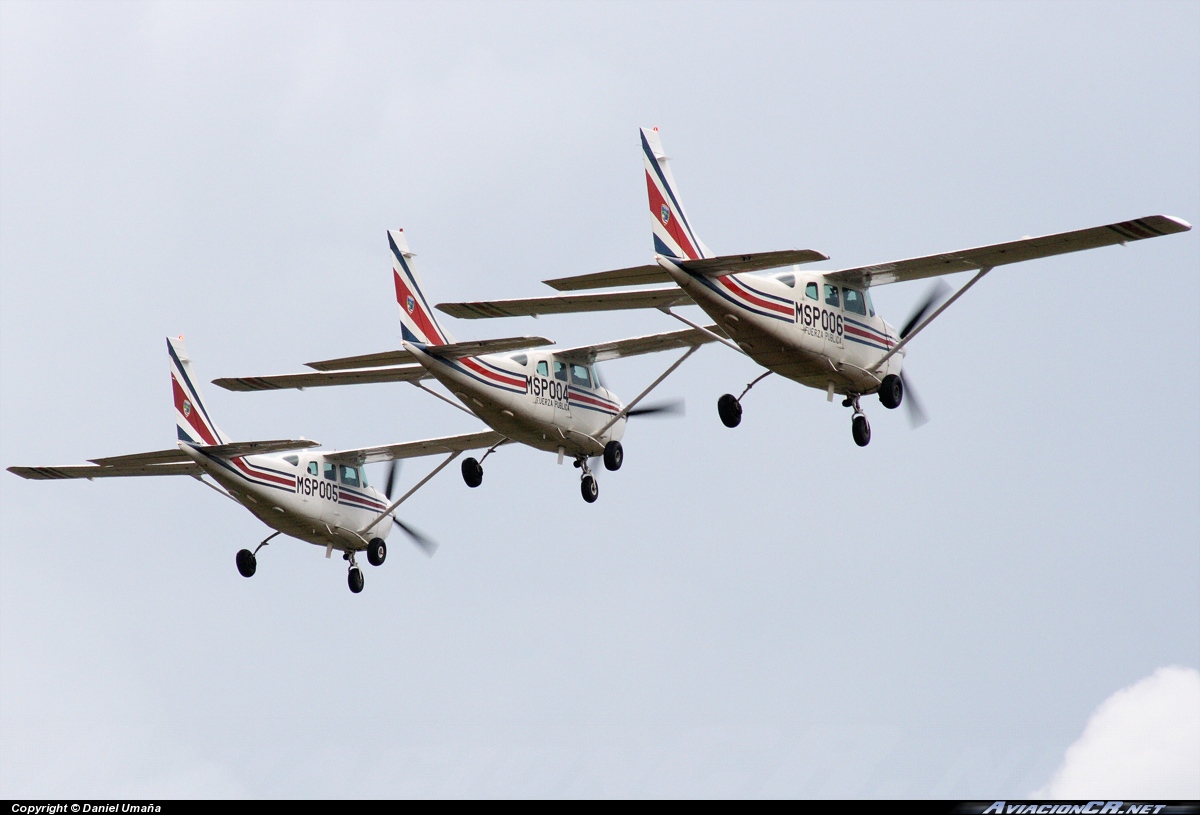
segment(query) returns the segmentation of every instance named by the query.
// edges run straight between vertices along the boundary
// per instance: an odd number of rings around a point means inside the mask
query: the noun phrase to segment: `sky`
[[[576,471],[535,450],[506,448],[490,458],[477,491],[448,469],[404,505],[403,518],[442,544],[431,560],[398,538],[359,596],[347,591],[344,564],[301,542],[279,538],[260,553],[254,579],[239,577],[233,555],[269,534],[255,518],[186,478],[31,483],[0,472],[0,796],[111,797],[643,796],[1020,798],[1031,794],[1128,795],[1096,782],[1097,765],[1144,766],[1146,755],[1184,756],[1171,779],[1131,774],[1126,790],[1200,797],[1193,720],[1200,679],[1200,346],[1200,232],[998,268],[911,343],[905,370],[932,419],[918,431],[870,397],[871,446],[853,445],[848,411],[817,392],[771,376],[750,392],[737,430],[720,425],[715,400],[759,375],[753,362],[719,346],[702,348],[657,393],[687,400],[686,417],[630,421],[621,471],[601,473],[598,503],[581,501]],[[648,263],[652,254],[637,127],[658,125],[693,227],[716,253],[816,248],[832,270],[1165,213],[1200,223],[1200,5],[1193,3],[596,4],[0,3],[0,466],[68,463],[174,445],[164,337],[184,334],[199,378],[298,371],[306,361],[399,347],[385,230],[404,228],[432,301],[547,295],[541,279]],[[308,437],[341,449],[474,431],[478,422],[404,383],[259,395],[204,389],[214,419],[235,439]],[[445,323],[459,340],[535,333],[572,346],[679,327],[656,311]],[[605,364],[606,384],[628,400],[671,363],[667,353]],[[897,326],[926,290],[917,282],[873,289],[875,307]],[[434,462],[406,461],[403,481],[413,484]]]

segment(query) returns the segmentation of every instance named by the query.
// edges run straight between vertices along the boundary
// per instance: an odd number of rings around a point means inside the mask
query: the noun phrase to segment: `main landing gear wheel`
[[[244,549],[239,551],[236,556],[236,563],[239,573],[246,578],[252,577],[256,571],[256,557],[251,551]]]
[[[383,564],[386,558],[387,550],[385,541],[379,538],[375,538],[370,543],[368,547],[367,554],[369,563],[373,566],[379,566]]]
[[[483,470],[481,464],[474,457],[469,457],[462,462],[461,469],[463,478],[466,484],[471,488],[475,488],[481,485],[483,477]]]
[[[581,482],[581,492],[585,501],[589,503],[594,503],[598,497],[598,486],[595,478],[589,473],[583,475]]]
[[[890,374],[883,378],[878,393],[880,401],[886,409],[895,409],[900,406],[903,398],[903,386],[902,381],[898,375]]]
[[[722,422],[726,427],[731,428],[737,427],[740,423],[742,414],[742,409],[739,401],[731,394],[724,394],[719,399],[717,405],[720,418]]]
[[[356,594],[362,592],[364,585],[364,577],[361,569],[356,566],[352,566],[348,573],[348,584],[351,591]]]
[[[869,424],[864,414],[855,414],[852,420],[852,432],[855,443],[860,447],[864,447],[869,444],[871,436],[871,432]]]
[[[607,470],[612,471],[619,470],[623,462],[623,448],[619,441],[611,440],[605,446],[603,456],[604,464]]]

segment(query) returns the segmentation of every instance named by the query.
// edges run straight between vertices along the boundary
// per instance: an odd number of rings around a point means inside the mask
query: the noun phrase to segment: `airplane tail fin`
[[[412,262],[414,254],[410,252],[403,230],[388,230],[389,243],[393,258],[393,274],[403,336],[404,340],[437,346],[453,342],[453,339],[439,325],[432,308],[426,298]]]
[[[697,260],[703,258],[713,257],[713,253],[696,236],[683,209],[678,190],[661,143],[657,127],[651,129],[640,128],[650,211],[652,218],[655,253],[675,260]]]
[[[196,445],[218,445],[230,443],[230,439],[223,434],[212,421],[199,391],[196,386],[197,381],[191,369],[191,362],[181,335],[179,338],[167,338],[171,367],[172,384],[178,439]]]

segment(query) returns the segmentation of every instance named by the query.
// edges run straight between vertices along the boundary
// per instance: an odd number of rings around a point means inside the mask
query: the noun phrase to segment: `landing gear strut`
[[[733,428],[739,426],[742,415],[742,408],[740,402],[754,385],[773,372],[767,371],[748,384],[741,394],[737,398],[730,394],[723,394],[718,401],[718,413],[722,422],[726,427]]]
[[[254,575],[256,571],[256,554],[262,547],[267,545],[275,537],[282,533],[277,531],[259,543],[253,552],[246,549],[238,551],[235,559],[238,571],[243,577],[248,578]]]
[[[357,565],[355,559],[355,553],[352,551],[348,551],[343,554],[343,558],[349,562],[348,580],[348,584],[351,591],[356,594],[362,592],[365,583],[362,571]]]
[[[852,425],[852,433],[855,443],[862,448],[870,443],[871,432],[867,417],[860,407],[858,394],[851,394],[842,402],[843,406],[853,408]]]
[[[581,470],[581,493],[584,500],[589,503],[594,503],[598,497],[598,485],[595,478],[591,473],[586,456],[579,456],[575,462],[575,466]]]

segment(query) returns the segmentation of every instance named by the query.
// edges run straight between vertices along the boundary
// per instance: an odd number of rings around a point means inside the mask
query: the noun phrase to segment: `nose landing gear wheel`
[[[252,577],[256,571],[256,559],[254,554],[247,549],[243,549],[238,552],[236,556],[236,563],[239,573],[246,578]]]
[[[475,488],[481,485],[483,477],[483,472],[481,464],[474,457],[469,457],[462,462],[461,469],[463,478],[466,484],[471,488]]]
[[[590,474],[585,474],[581,481],[581,492],[585,501],[589,503],[594,503],[598,497],[598,486],[595,477]]]
[[[869,444],[871,436],[871,432],[869,424],[865,415],[861,414],[856,414],[852,420],[852,432],[855,443],[860,447],[864,447]]]
[[[895,409],[899,407],[903,398],[903,385],[900,377],[893,374],[889,374],[883,378],[878,393],[880,401],[886,409]]]
[[[348,573],[348,584],[351,591],[356,594],[362,592],[364,585],[364,577],[361,569],[356,566],[350,569]]]
[[[742,414],[742,409],[739,401],[731,394],[724,394],[719,399],[717,405],[720,418],[722,422],[726,427],[731,428],[737,427],[740,423]]]
[[[605,445],[603,457],[605,466],[609,471],[614,471],[619,470],[623,462],[623,448],[619,441],[614,440],[609,442]]]
[[[373,566],[379,566],[383,564],[386,558],[387,551],[385,542],[379,538],[375,538],[370,542],[367,553],[369,563]]]

